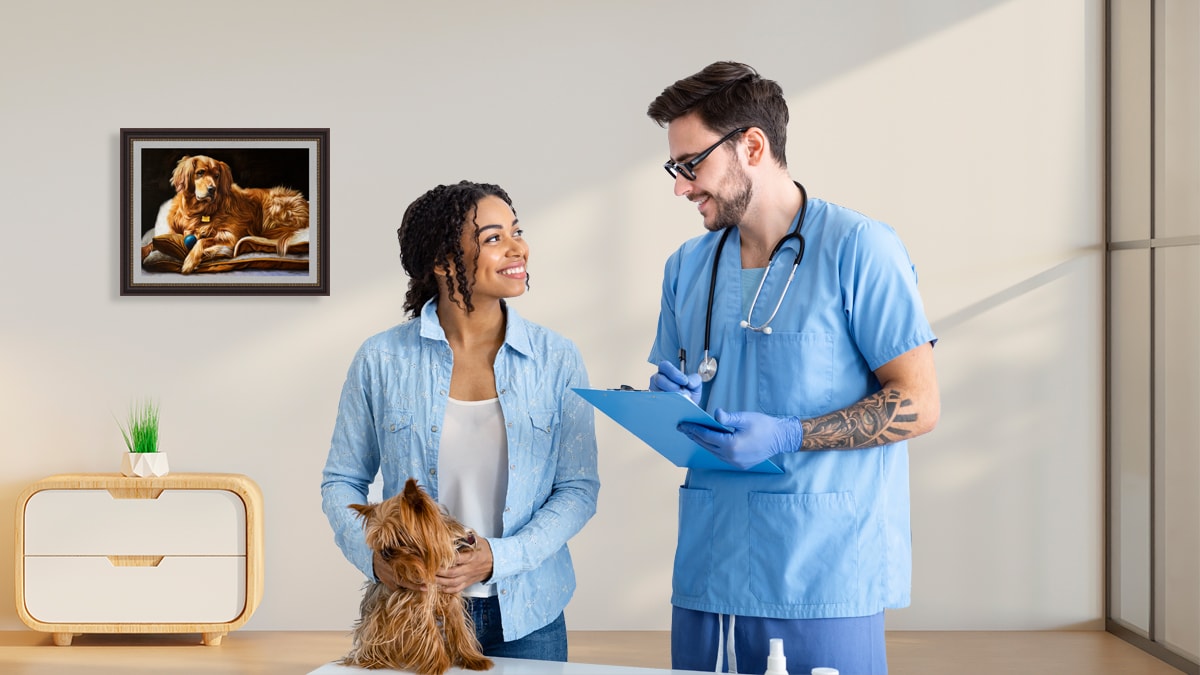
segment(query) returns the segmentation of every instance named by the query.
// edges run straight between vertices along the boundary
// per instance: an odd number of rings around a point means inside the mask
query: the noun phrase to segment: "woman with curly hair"
[[[362,526],[347,505],[367,503],[369,485],[380,475],[383,500],[395,496],[412,476],[455,517],[479,534],[476,549],[460,553],[457,564],[439,575],[439,592],[463,592],[485,655],[567,661],[564,609],[576,585],[567,542],[594,515],[599,485],[592,409],[570,389],[589,386],[584,365],[575,344],[549,329],[522,319],[506,301],[527,291],[529,249],[508,194],[499,186],[465,181],[435,187],[409,204],[398,230],[402,266],[410,279],[404,305],[409,320],[368,339],[353,358],[343,390],[322,484],[323,507],[342,552],[371,581],[413,588],[405,579],[395,579],[365,543]]]

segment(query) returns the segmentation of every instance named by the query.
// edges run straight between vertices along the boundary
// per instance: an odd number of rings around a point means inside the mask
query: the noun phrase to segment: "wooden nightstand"
[[[54,633],[54,644],[68,646],[75,635],[86,633],[201,633],[205,645],[219,645],[225,634],[245,624],[261,601],[263,582],[262,494],[256,483],[244,475],[232,474],[172,473],[162,477],[133,478],[115,474],[63,474],[43,479],[23,490],[16,504],[16,609],[23,622],[34,630]]]

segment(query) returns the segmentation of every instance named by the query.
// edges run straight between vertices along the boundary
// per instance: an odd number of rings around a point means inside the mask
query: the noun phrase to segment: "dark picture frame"
[[[120,295],[329,295],[329,129],[122,129],[120,135],[120,268]],[[216,175],[225,181],[217,187]]]

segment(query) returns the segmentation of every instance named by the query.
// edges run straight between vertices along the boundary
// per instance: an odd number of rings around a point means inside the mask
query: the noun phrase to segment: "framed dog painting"
[[[121,295],[329,295],[329,129],[121,129]]]

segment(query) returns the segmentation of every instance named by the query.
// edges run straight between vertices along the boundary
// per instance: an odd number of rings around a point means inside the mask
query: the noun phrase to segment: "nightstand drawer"
[[[155,498],[118,498],[105,489],[49,490],[38,491],[29,498],[24,511],[24,555],[246,555],[246,510],[242,501],[235,493],[225,490],[165,489]]]
[[[245,557],[165,557],[155,566],[117,566],[107,557],[60,557],[26,556],[25,561],[24,605],[32,619],[46,623],[221,623],[236,620],[245,608],[246,562]]]

